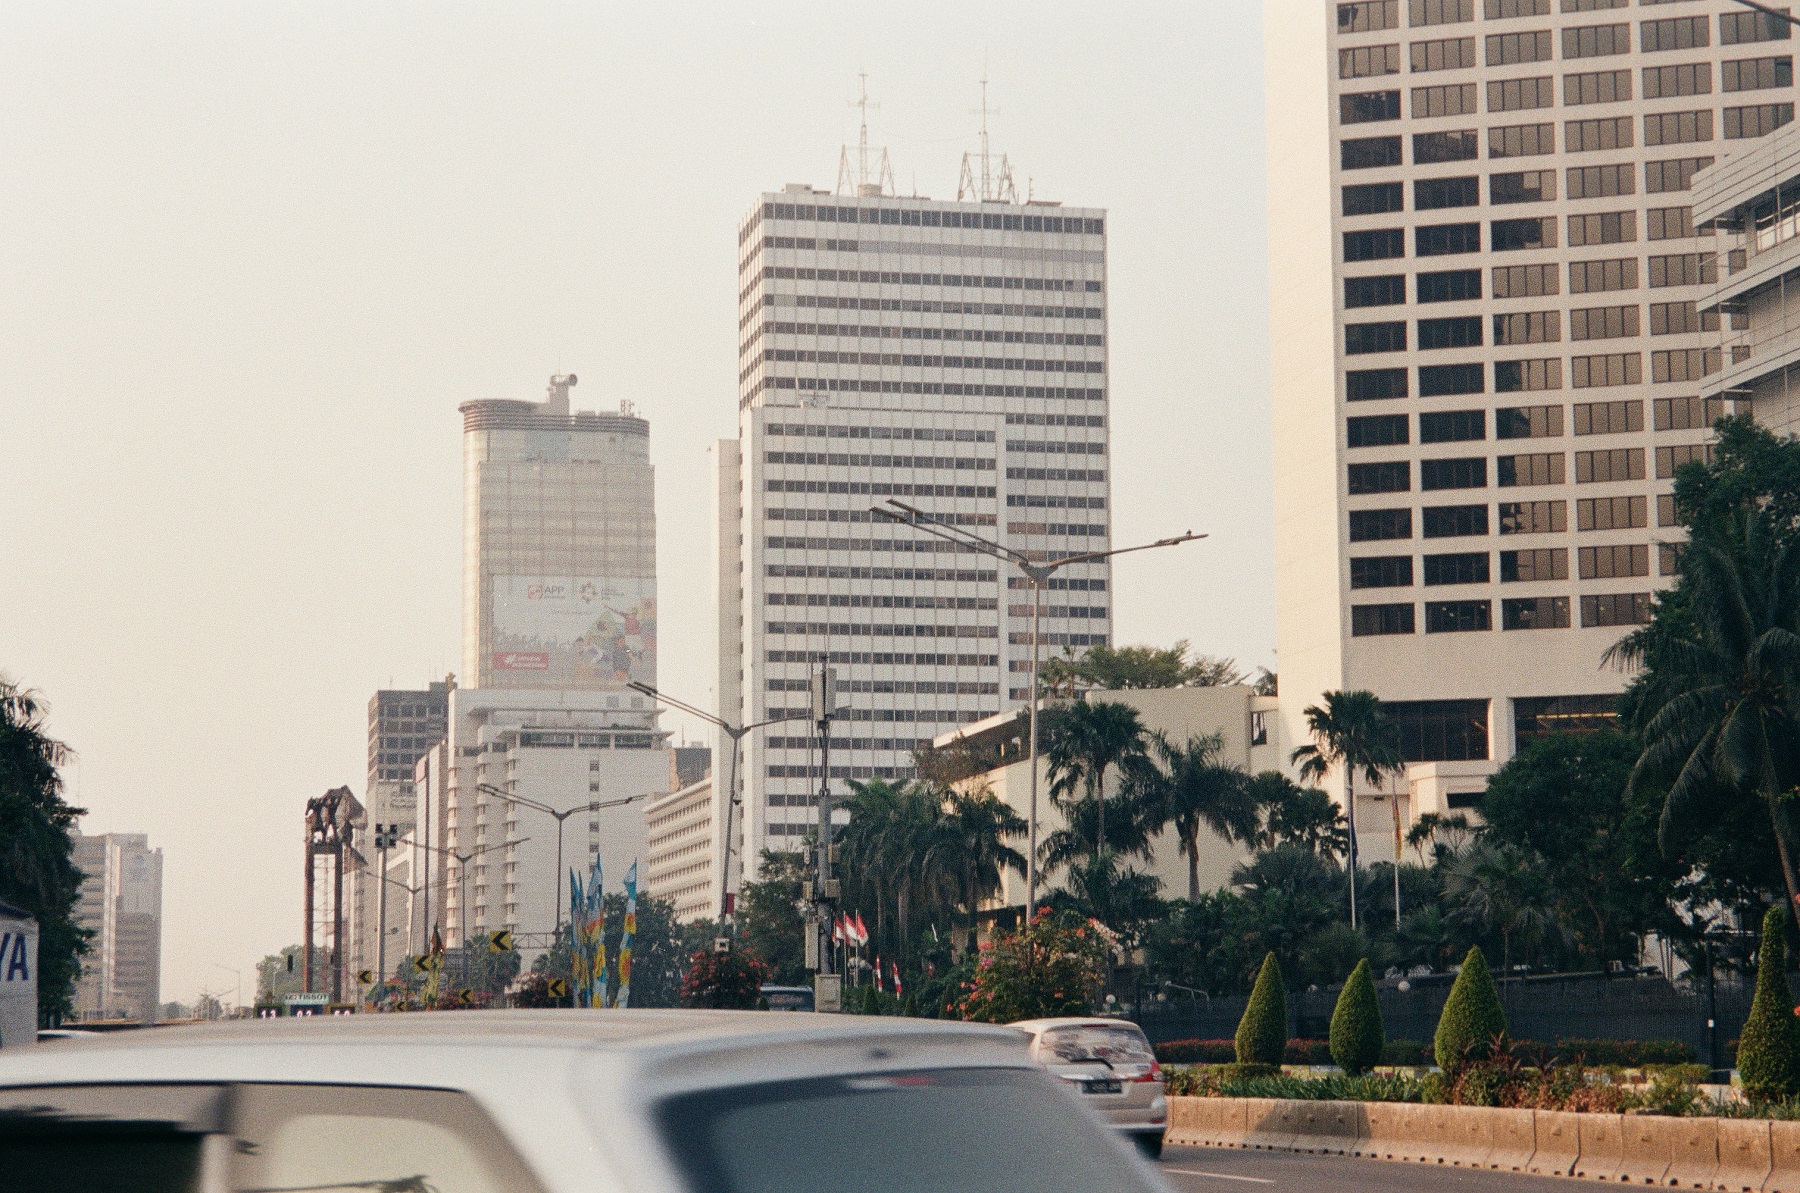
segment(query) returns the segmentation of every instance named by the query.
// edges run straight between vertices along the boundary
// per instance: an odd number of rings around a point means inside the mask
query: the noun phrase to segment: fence
[[[1497,982],[1510,1031],[1514,1038],[1552,1043],[1563,1037],[1630,1040],[1679,1040],[1688,1043],[1711,1068],[1725,1068],[1732,1063],[1728,1043],[1739,1035],[1749,1011],[1754,985],[1738,975],[1720,974],[1712,990],[1704,980],[1677,983],[1659,975],[1611,975],[1588,973],[1508,978]],[[1247,1000],[1245,996],[1204,997],[1171,990],[1165,1003],[1141,999],[1135,1019],[1153,1042],[1187,1038],[1229,1038],[1234,1034]],[[1376,986],[1388,1038],[1430,1041],[1453,980],[1451,974],[1409,978],[1405,990],[1390,980]],[[1339,988],[1311,989],[1289,995],[1289,1034],[1299,1038],[1326,1039]]]

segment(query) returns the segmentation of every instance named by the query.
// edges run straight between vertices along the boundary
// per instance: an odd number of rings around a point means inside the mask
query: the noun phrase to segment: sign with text
[[[0,1049],[35,1045],[38,1020],[37,992],[38,927],[34,918],[7,904],[0,904]]]
[[[491,666],[499,676],[512,675],[535,686],[566,685],[580,689],[619,689],[632,680],[654,682],[656,651],[656,603],[654,578],[497,576],[493,578]]]

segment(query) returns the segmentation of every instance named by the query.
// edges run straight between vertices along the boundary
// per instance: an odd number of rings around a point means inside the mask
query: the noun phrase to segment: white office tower
[[[1030,600],[1017,575],[994,560],[876,518],[869,511],[892,497],[1042,560],[1109,546],[1105,213],[1042,201],[940,201],[892,196],[885,185],[866,183],[836,195],[799,184],[760,197],[740,226],[740,439],[719,444],[720,706],[728,720],[747,722],[806,710],[810,671],[823,662],[835,669],[843,714],[833,728],[829,777],[840,797],[851,780],[909,778],[914,752],[938,734],[1027,700]],[[757,732],[744,742],[744,854],[752,870],[761,849],[797,849],[815,818],[820,760],[810,725],[802,720]],[[1045,655],[1110,641],[1110,568],[1098,562],[1059,572],[1046,602]],[[722,789],[731,769],[729,739],[719,741],[714,771]]]
[[[160,951],[162,916],[162,850],[150,848],[145,834],[108,834],[93,836],[75,835],[72,861],[83,876],[75,908],[76,924],[92,933],[89,953],[83,957],[74,999],[76,1015],[83,1019],[130,1019],[154,1023],[160,1008]]]
[[[570,411],[569,391],[575,376],[556,376],[543,403],[492,400],[464,403],[464,674],[478,683],[450,692],[443,842],[434,851],[448,943],[504,928],[519,932],[527,955],[544,948],[553,925],[567,917],[566,874],[602,860],[606,889],[616,893],[629,865],[643,855],[643,801],[669,791],[670,757],[654,706],[625,684],[656,680],[655,519],[647,424],[623,402],[617,415]]]
[[[1404,817],[1470,806],[1493,770],[1536,734],[1603,723],[1626,677],[1601,663],[1603,651],[1649,616],[1651,593],[1670,582],[1674,468],[1704,454],[1721,403],[1703,396],[1720,363],[1716,317],[1702,309],[1717,280],[1716,237],[1695,234],[1690,186],[1696,170],[1793,118],[1789,27],[1727,0],[1679,0],[1655,5],[1566,0],[1276,0],[1267,11],[1278,619],[1282,706],[1289,739],[1306,740],[1302,711],[1327,690],[1368,688],[1390,703],[1411,765],[1399,789]],[[1389,807],[1373,801],[1358,816],[1370,857],[1391,855]]]

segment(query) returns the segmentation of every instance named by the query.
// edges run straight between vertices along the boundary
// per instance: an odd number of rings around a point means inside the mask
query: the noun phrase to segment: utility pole
[[[810,710],[820,747],[820,785],[817,799],[818,815],[816,884],[813,894],[814,921],[809,927],[816,944],[819,975],[833,974],[833,960],[828,927],[833,918],[833,910],[839,891],[839,883],[832,875],[832,837],[830,779],[830,729],[835,710],[836,696],[835,672],[827,665],[828,657],[820,656],[818,670],[812,677]]]
[[[387,886],[390,880],[387,875],[387,852],[398,843],[399,825],[376,823],[374,833],[374,842],[378,857],[379,879],[378,914],[377,980],[371,992],[372,999],[378,1001],[380,992],[384,990],[387,977],[385,961]]]

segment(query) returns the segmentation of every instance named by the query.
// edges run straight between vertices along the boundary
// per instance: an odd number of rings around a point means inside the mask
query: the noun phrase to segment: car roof
[[[390,1085],[397,1070],[412,1073],[420,1081],[456,1084],[491,1067],[497,1049],[532,1049],[616,1056],[637,1070],[745,1067],[751,1057],[810,1055],[816,1064],[833,1067],[866,1054],[893,1063],[939,1066],[963,1056],[965,1063],[1012,1065],[1024,1063],[1023,1037],[1009,1028],[908,1018],[728,1011],[562,1009],[558,1010],[433,1012],[319,1016],[149,1028],[59,1041],[52,1047],[0,1051],[0,1086],[116,1080],[268,1080],[278,1073],[313,1081],[376,1081]]]
[[[1126,1019],[1102,1017],[1054,1017],[1014,1022],[1008,1026],[1035,1034],[1054,1028],[1075,1027],[1123,1027],[1142,1032],[1138,1024]]]

